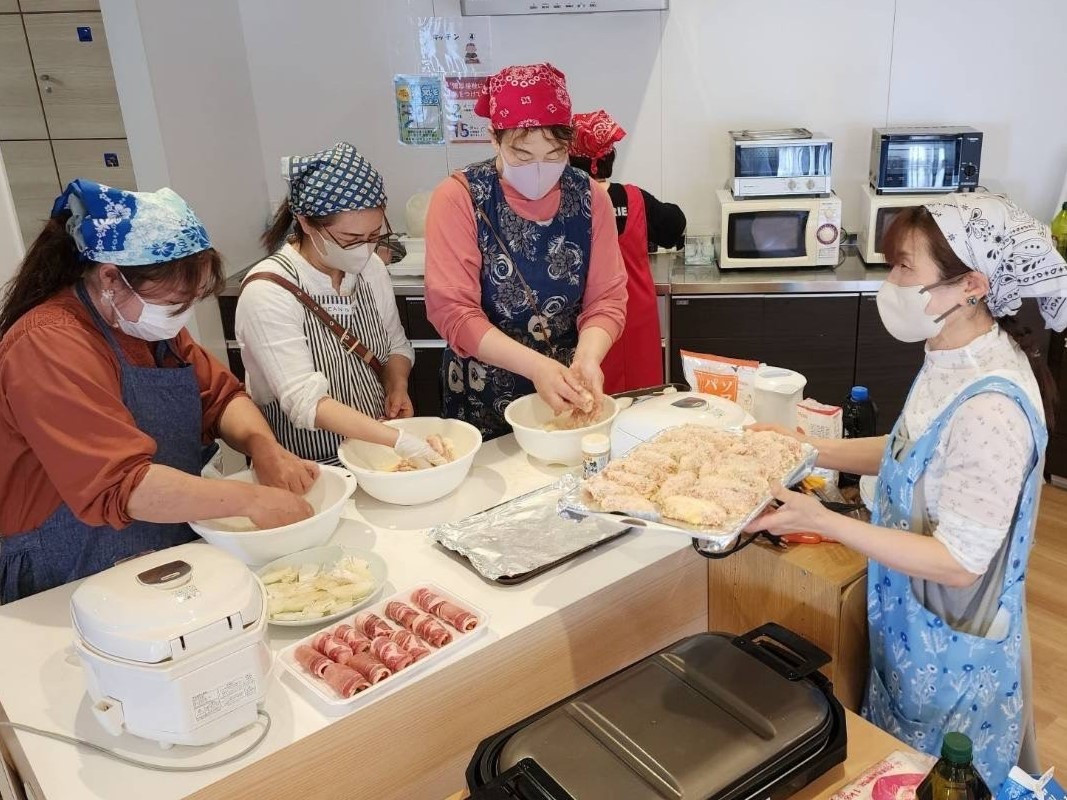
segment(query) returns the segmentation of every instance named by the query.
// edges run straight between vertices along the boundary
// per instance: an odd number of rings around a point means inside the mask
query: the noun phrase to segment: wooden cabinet
[[[21,9],[24,13],[49,12],[94,11],[100,11],[99,0],[20,0]]]
[[[121,189],[136,190],[136,182],[128,145],[125,139],[82,139],[76,140],[52,140],[56,165],[61,184],[65,185],[76,178],[84,178]]]
[[[60,190],[50,143],[46,141],[14,141],[0,142],[0,147],[18,217],[23,240],[27,248],[40,232],[50,213],[54,201]]]
[[[123,138],[125,134],[102,18],[99,13],[62,13],[58,14],[23,14],[23,19],[51,138],[59,139],[82,138]]]
[[[830,654],[832,661],[823,671],[833,681],[835,694],[846,708],[857,712],[862,702],[869,662],[866,605],[866,559],[841,545],[825,543],[814,545],[795,545],[786,549],[760,544],[750,546],[724,559],[709,561],[709,630],[740,634],[768,622],[777,622],[803,636]]]
[[[912,344],[902,343],[891,336],[882,324],[874,295],[865,295],[860,298],[857,338],[855,384],[867,387],[878,409],[877,430],[879,434],[889,433],[901,413],[912,383],[922,366],[925,356],[925,345],[921,342]]]
[[[856,355],[856,335],[858,296],[854,294],[823,295],[783,294],[779,295],[713,295],[673,298],[671,310],[671,381],[684,382],[679,351],[683,349],[736,358],[750,359],[795,370],[807,376],[806,395],[828,403],[841,404],[852,385]]]
[[[19,12],[18,0],[0,0],[0,14],[17,13]]]
[[[38,91],[36,78],[20,15],[0,16],[0,139],[48,139],[48,133]]]

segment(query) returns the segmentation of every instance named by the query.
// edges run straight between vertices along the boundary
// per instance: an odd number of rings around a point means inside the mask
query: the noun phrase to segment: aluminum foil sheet
[[[700,540],[700,549],[712,552],[721,552],[734,544],[746,526],[756,519],[773,500],[773,495],[768,492],[756,507],[733,527],[725,530],[692,525],[672,520],[668,522],[658,517],[645,514],[627,515],[623,512],[604,512],[582,492],[580,481],[572,476],[561,495],[559,507],[561,512],[593,518],[619,520],[634,527],[672,532]],[[811,445],[804,445],[804,458],[783,481],[784,486],[792,486],[799,482],[811,472],[819,455]]]
[[[521,575],[563,560],[579,551],[620,534],[633,527],[614,518],[588,517],[561,512],[558,508],[562,489],[578,487],[578,479],[568,475],[559,483],[552,484],[456,522],[437,526],[429,532],[433,540],[465,557],[477,572],[490,580]]]

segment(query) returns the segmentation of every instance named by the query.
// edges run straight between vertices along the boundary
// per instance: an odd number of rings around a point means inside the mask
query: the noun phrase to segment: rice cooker
[[[256,720],[271,665],[271,653],[267,643],[266,595],[262,582],[240,560],[208,544],[195,542],[133,558],[86,579],[72,594],[71,611],[76,650],[80,658],[95,717],[114,736],[127,732],[162,744],[204,745],[218,742]]]
[[[738,404],[720,397],[696,392],[674,392],[646,398],[638,398],[631,406],[618,414],[611,433],[611,454],[613,459],[621,458],[636,446],[650,439],[662,430],[686,424],[696,424],[723,429],[740,427],[756,421]]]

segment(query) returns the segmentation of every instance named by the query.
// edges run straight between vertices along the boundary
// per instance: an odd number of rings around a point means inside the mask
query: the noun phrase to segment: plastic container
[[[762,366],[757,370],[754,385],[754,409],[753,414],[757,422],[782,425],[789,431],[795,430],[797,426],[797,417],[796,406],[803,398],[803,393],[807,380],[804,375],[787,369],[771,366]]]
[[[583,478],[589,478],[597,474],[606,467],[610,458],[611,445],[609,437],[603,434],[590,434],[583,437],[581,443],[583,458]]]
[[[973,765],[972,761],[973,749],[971,740],[964,734],[950,731],[944,738],[941,751],[941,757],[932,770],[919,785],[916,791],[916,800],[991,800],[991,791]]]
[[[1057,249],[1060,254],[1067,258],[1067,202],[1065,202],[1060,210],[1051,222],[1051,233]]]
[[[876,435],[877,427],[877,407],[871,399],[867,387],[863,386],[854,386],[851,391],[849,397],[843,405],[843,434],[845,439],[872,437]],[[859,479],[857,475],[842,473],[840,480],[841,486],[854,486],[858,484]]]

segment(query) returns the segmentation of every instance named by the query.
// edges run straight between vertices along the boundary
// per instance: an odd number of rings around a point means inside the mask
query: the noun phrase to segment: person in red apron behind
[[[664,366],[656,293],[648,257],[650,245],[667,248],[680,248],[684,243],[685,215],[677,205],[661,202],[645,190],[633,185],[610,182],[616,153],[615,144],[627,134],[605,110],[574,114],[574,136],[570,149],[570,164],[587,172],[607,189],[615,210],[620,246],[628,278],[628,296],[626,322],[623,332],[602,363],[605,379],[604,392],[612,394],[663,384]]]

